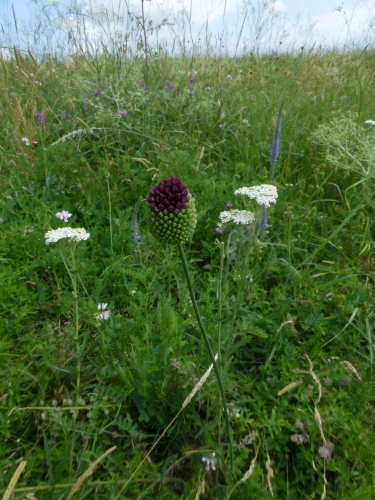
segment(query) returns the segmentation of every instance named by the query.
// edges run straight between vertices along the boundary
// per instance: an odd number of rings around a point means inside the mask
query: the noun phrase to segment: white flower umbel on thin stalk
[[[90,233],[86,232],[85,228],[78,228],[64,227],[49,231],[45,234],[46,244],[54,243],[62,239],[66,238],[72,241],[79,242],[77,241],[86,240],[90,237]]]
[[[245,187],[240,188],[233,193],[238,196],[238,194],[247,196],[251,199],[255,199],[258,204],[265,207],[269,207],[271,203],[275,203],[278,196],[277,190],[276,186],[265,184],[259,186]]]
[[[255,221],[255,216],[252,212],[244,210],[239,210],[235,209],[232,210],[221,212],[219,216],[223,224],[227,223],[231,221],[237,224],[248,225]]]

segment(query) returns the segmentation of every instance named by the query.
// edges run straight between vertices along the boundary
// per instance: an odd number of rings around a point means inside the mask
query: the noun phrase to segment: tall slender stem
[[[232,439],[230,430],[228,410],[227,407],[224,389],[222,383],[219,369],[217,364],[204,327],[194,293],[186,260],[183,248],[181,244],[178,244],[178,247],[184,270],[189,290],[190,295],[197,320],[200,329],[208,352],[215,371],[221,395],[225,417],[228,436],[231,467],[232,474],[234,473],[233,450]]]

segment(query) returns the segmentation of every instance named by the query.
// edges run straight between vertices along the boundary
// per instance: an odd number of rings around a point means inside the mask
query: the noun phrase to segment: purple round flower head
[[[35,113],[34,117],[35,115],[35,117],[40,123],[44,123],[44,118],[42,114],[43,113],[36,112],[38,113]]]
[[[152,188],[147,198],[148,205],[151,211],[152,219],[150,226],[152,232],[156,238],[165,243],[175,244],[184,243],[189,239],[190,235],[196,224],[196,213],[194,200],[191,196],[187,188],[179,178],[175,176],[170,178],[164,179],[156,186]]]
[[[227,211],[231,209],[233,205],[232,204],[229,200],[228,203],[227,201],[224,207],[224,211],[225,210]]]
[[[190,79],[189,77],[189,82],[192,83],[196,82],[195,81],[195,80],[192,76]]]
[[[175,88],[173,84],[168,80],[165,81],[165,85],[164,89],[166,92],[170,92],[171,91]]]
[[[65,110],[62,114],[62,117],[67,120],[69,119],[69,115]]]
[[[119,112],[118,110],[118,115],[122,117],[127,115],[127,111],[125,110],[120,110]]]
[[[206,89],[205,89],[208,93],[209,91],[210,93],[211,89],[210,87],[206,87]]]
[[[101,94],[100,93],[98,90],[94,90],[93,93],[94,96],[97,97]]]

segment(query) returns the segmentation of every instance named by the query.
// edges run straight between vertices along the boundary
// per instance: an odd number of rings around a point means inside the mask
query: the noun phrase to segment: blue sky
[[[252,0],[152,0],[145,2],[146,15],[156,24],[166,17],[179,26],[182,18],[190,20],[192,38],[200,36],[205,25],[210,33],[220,33],[224,30],[226,34],[226,43],[236,37],[240,29],[244,11],[248,11],[244,31],[251,30],[250,23],[261,25],[263,18],[257,16],[258,6],[268,2],[268,10],[279,19],[272,28],[275,40],[279,37],[296,46],[315,43],[330,46],[334,44],[339,45],[348,42],[348,37],[359,36],[367,31],[371,19],[375,20],[375,0]],[[99,4],[105,5],[105,8],[123,11],[130,3],[131,11],[140,13],[140,1],[112,0],[103,1],[97,0],[0,0],[0,21],[8,20],[11,31],[14,27],[12,9],[13,4],[18,24],[22,26],[28,26],[35,21],[43,6],[45,12],[62,11],[66,5],[72,5],[75,1],[89,9],[97,9]],[[163,28],[160,36],[169,37],[168,28]],[[263,36],[268,37],[266,24]],[[181,17],[181,8],[186,14]],[[93,37],[96,32],[93,27]],[[313,26],[313,31],[308,30]]]

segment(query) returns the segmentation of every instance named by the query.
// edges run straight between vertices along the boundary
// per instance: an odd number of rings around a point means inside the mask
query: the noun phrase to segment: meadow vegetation
[[[374,87],[375,51],[369,46],[360,51],[306,50],[234,57],[207,52],[175,55],[150,50],[147,59],[108,52],[37,56],[14,49],[12,57],[0,59],[0,230],[0,331],[0,489],[3,495],[13,478],[14,499],[239,499],[372,499],[375,486],[374,303],[375,258],[374,231],[375,121]],[[232,471],[228,435],[215,371],[211,371],[192,397],[191,393],[211,364],[196,318],[177,247],[156,241],[150,231],[151,217],[145,200],[153,186],[168,177],[179,176],[196,200],[197,224],[185,252],[201,317],[218,364],[227,401],[233,452]],[[252,202],[234,194],[235,189],[262,184],[277,185],[278,199],[268,210],[268,220],[247,225],[218,224],[224,208],[254,209]],[[46,245],[45,233],[66,226],[85,229],[90,237],[81,241],[63,240]],[[279,156],[270,169],[270,151],[278,114],[282,105]]]

